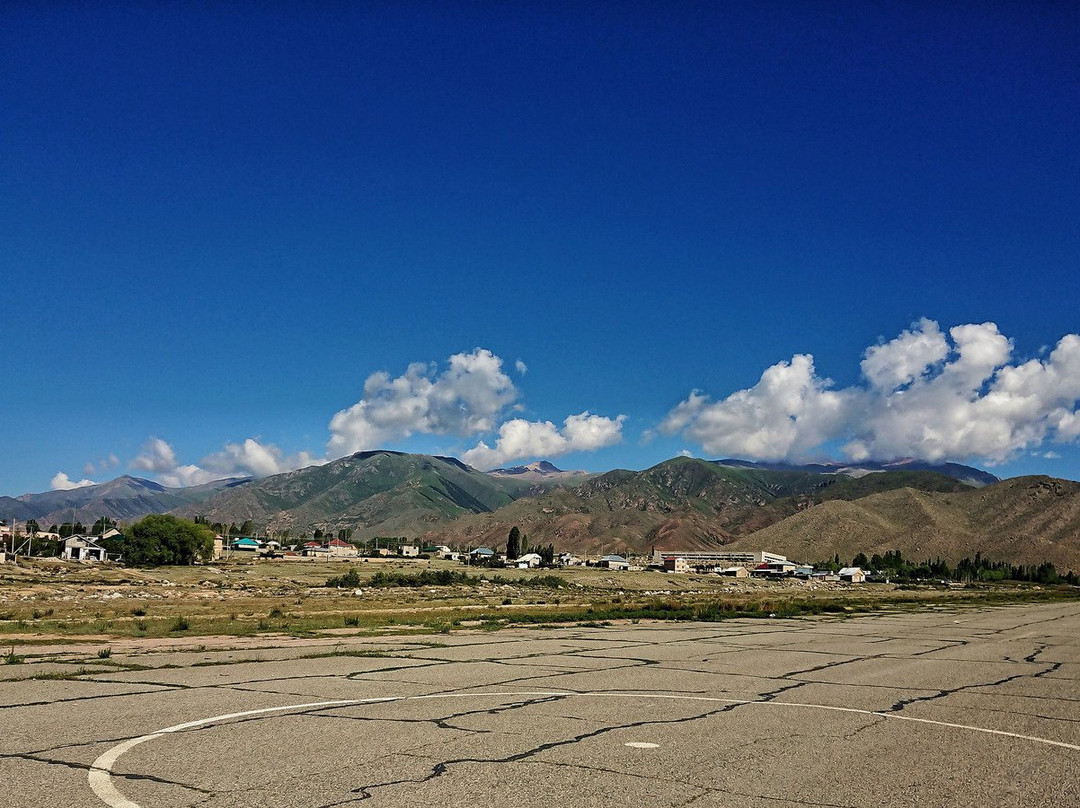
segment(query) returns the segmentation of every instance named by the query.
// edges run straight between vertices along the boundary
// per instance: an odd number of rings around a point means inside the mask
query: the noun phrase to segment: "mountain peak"
[[[530,463],[513,467],[492,469],[488,474],[505,475],[518,475],[530,473],[543,474],[559,474],[566,473],[547,460],[540,460]]]

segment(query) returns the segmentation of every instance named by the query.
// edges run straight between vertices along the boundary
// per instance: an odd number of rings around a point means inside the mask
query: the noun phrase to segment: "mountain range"
[[[615,470],[604,473],[564,472],[546,461],[484,473],[453,458],[378,450],[358,453],[326,464],[261,479],[224,480],[196,488],[172,489],[127,476],[99,486],[0,499],[0,515],[49,523],[70,520],[72,508],[84,523],[105,515],[122,521],[163,510],[237,525],[248,519],[267,531],[353,530],[354,537],[401,536],[437,543],[501,547],[511,527],[517,526],[534,545],[554,543],[559,550],[645,552],[651,549],[702,549],[722,546],[776,551],[804,561],[899,549],[909,558],[941,557],[952,563],[977,551],[989,558],[1017,563],[1053,562],[1061,569],[1080,569],[1080,484],[1046,477],[1025,477],[1002,481],[985,471],[957,464],[931,464],[909,460],[890,463],[789,465],[677,457],[642,471]]]
[[[252,478],[227,478],[201,485],[181,488],[171,488],[150,480],[125,475],[104,483],[70,489],[26,494],[16,497],[0,496],[0,519],[23,521],[34,518],[44,530],[53,524],[76,521],[89,525],[103,516],[117,521],[136,519],[151,513],[162,513],[191,504],[200,503],[220,492],[248,483]]]

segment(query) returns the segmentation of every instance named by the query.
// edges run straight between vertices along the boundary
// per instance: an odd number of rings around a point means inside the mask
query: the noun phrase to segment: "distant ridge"
[[[814,464],[794,464],[759,462],[736,459],[726,459],[711,461],[715,464],[735,468],[754,468],[778,471],[800,471],[824,474],[842,474],[852,477],[859,477],[871,473],[894,471],[929,471],[944,475],[976,487],[996,484],[1000,479],[991,473],[972,467],[955,463],[932,463],[909,458],[885,462],[840,463],[834,462]]]
[[[14,498],[8,497],[0,498],[0,518],[15,518],[21,521],[36,519],[43,530],[51,525],[71,521],[72,517],[88,525],[103,517],[115,520],[133,520],[152,513],[162,513],[187,505],[204,501],[221,491],[246,484],[251,478],[229,478],[184,488],[170,488],[154,481],[126,475],[107,482],[73,489],[26,494]]]

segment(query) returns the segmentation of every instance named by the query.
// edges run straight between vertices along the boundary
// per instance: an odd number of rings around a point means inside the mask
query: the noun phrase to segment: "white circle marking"
[[[518,692],[443,693],[415,696],[398,696],[343,700],[334,700],[256,709],[220,715],[178,724],[122,742],[106,751],[91,764],[88,775],[89,785],[98,797],[111,808],[144,808],[120,793],[112,781],[112,768],[120,757],[138,745],[172,734],[218,722],[253,716],[313,709],[381,703],[459,698],[573,697],[696,701],[713,703],[817,709],[926,724],[1024,740],[1080,752],[1080,745],[1001,730],[856,708],[806,703],[742,699],[674,694],[653,694],[609,692],[598,693],[551,691]]]

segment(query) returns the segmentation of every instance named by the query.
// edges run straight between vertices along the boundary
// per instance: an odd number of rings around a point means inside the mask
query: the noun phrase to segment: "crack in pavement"
[[[35,762],[89,773],[93,768],[91,764],[52,758],[41,757],[33,753],[10,753],[1,755],[0,758],[9,759],[20,759],[27,762]],[[206,789],[178,781],[146,774],[110,772],[112,777],[130,781],[144,781],[162,785],[174,786],[198,793],[205,794],[213,794]]]

